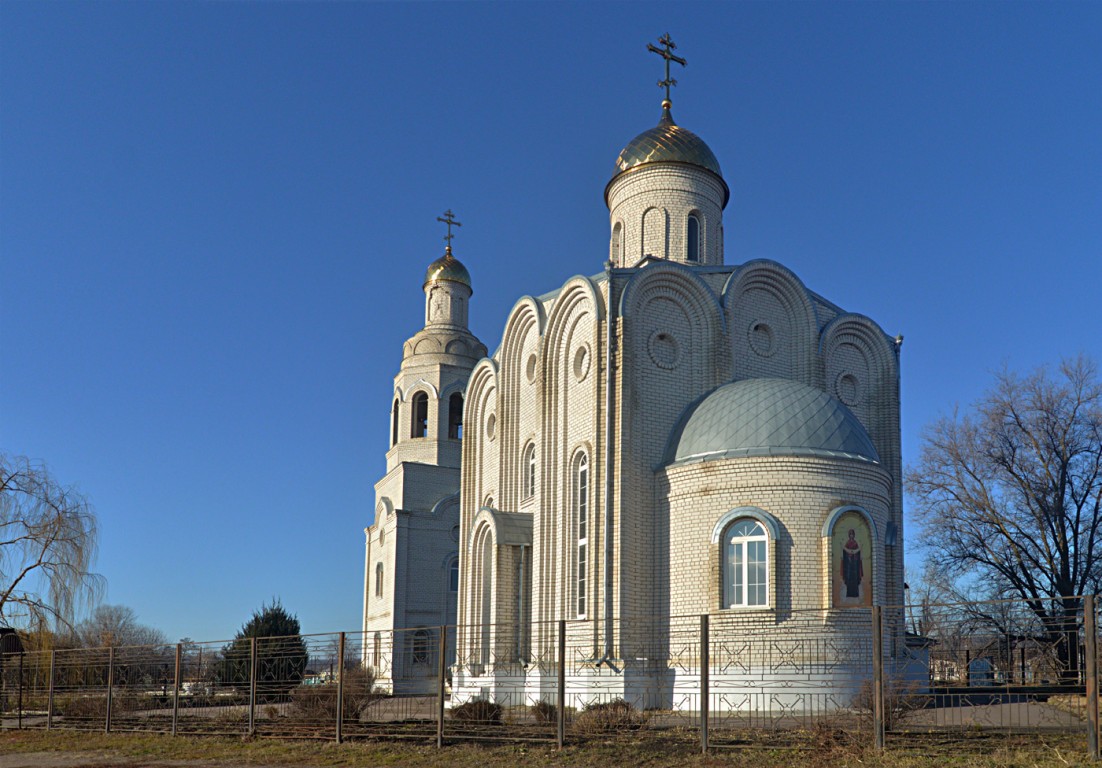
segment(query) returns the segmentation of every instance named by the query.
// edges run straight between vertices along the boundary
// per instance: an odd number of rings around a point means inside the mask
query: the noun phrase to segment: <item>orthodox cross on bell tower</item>
[[[456,220],[452,211],[449,208],[442,217],[437,217],[437,221],[445,223],[447,227],[447,235],[443,238],[446,242],[446,253],[451,254],[451,242],[454,236],[452,232],[452,226],[460,227],[461,223]]]
[[[664,47],[660,48],[649,42],[647,46],[648,51],[658,54],[665,60],[665,79],[657,83],[659,87],[664,87],[666,92],[665,101],[670,103],[670,86],[677,86],[677,80],[670,77],[670,62],[675,62],[683,66],[687,66],[686,60],[673,54],[672,51],[676,49],[676,45],[667,32],[657,41]]]

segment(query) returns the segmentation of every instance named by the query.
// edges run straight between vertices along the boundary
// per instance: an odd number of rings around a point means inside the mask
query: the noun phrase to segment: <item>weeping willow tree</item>
[[[0,622],[30,632],[42,632],[51,626],[71,629],[77,613],[93,604],[102,592],[103,578],[91,571],[96,553],[96,519],[89,501],[78,492],[57,482],[42,464],[23,457],[0,453]]]

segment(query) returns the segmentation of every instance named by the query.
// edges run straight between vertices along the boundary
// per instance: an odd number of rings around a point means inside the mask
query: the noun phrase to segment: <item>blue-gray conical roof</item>
[[[810,455],[861,459],[879,463],[878,454],[865,429],[851,411],[838,400],[819,390],[795,381],[776,379],[751,379],[722,385],[686,408],[670,436],[665,458],[665,462],[699,461],[742,456],[777,455]]]

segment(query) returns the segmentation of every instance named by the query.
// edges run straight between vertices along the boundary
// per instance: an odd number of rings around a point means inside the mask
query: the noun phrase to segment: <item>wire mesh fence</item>
[[[1092,755],[1098,753],[1098,605],[1092,596],[1036,603],[1013,601],[806,611],[727,611],[711,615],[616,620],[611,627],[592,621],[567,621],[525,626],[434,627],[130,647],[26,650],[0,655],[0,718],[4,728],[128,731],[318,739],[407,738],[445,743],[483,739],[567,742],[620,733],[661,731],[699,740],[703,749],[747,745],[799,744],[824,727],[879,748],[925,738],[1062,733],[1080,736]]]

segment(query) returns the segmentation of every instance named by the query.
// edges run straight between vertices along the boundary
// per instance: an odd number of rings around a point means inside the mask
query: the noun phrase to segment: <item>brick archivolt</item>
[[[559,618],[577,618],[570,609],[575,563],[575,537],[571,536],[573,499],[572,459],[579,445],[594,439],[600,428],[598,405],[600,386],[596,356],[601,348],[600,333],[603,304],[592,281],[582,276],[567,281],[554,300],[541,346],[542,406],[540,413],[541,457],[540,495],[535,528],[540,532],[533,547],[533,616],[538,621],[552,621]],[[598,486],[595,457],[590,453],[589,510],[595,510]],[[587,369],[577,366],[580,353],[589,359]]]
[[[733,379],[772,377],[792,379],[822,389],[816,350],[819,326],[814,305],[801,281],[789,270],[773,261],[750,261],[732,274],[724,288],[723,301],[730,332],[731,350],[734,362]]]
[[[500,465],[499,508],[518,511],[521,505],[520,463],[524,446],[537,437],[538,422],[530,416],[539,408],[538,376],[530,380],[531,364],[534,360],[538,371],[539,350],[545,322],[544,309],[538,301],[530,297],[525,297],[516,303],[508,319],[498,358],[500,363],[499,376],[499,395],[497,407],[497,432],[500,443]]]

